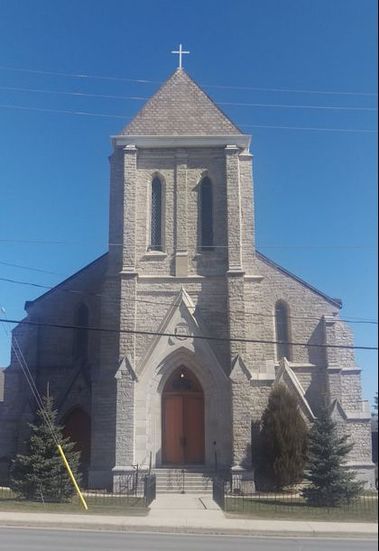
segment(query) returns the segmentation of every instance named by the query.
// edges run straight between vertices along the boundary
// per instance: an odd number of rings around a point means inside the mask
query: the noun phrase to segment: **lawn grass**
[[[85,496],[88,507],[88,513],[92,514],[134,516],[146,516],[149,509],[145,506],[143,497],[125,496],[121,496],[109,494],[90,494]],[[73,497],[70,502],[62,503],[45,503],[34,501],[19,499],[8,489],[0,489],[0,511],[28,512],[63,513],[82,514],[87,512],[83,509],[77,496]]]
[[[377,522],[378,518],[378,501],[377,497],[363,497],[346,506],[326,508],[327,507],[313,507],[308,505],[301,497],[288,500],[278,498],[272,499],[266,496],[262,498],[234,497],[225,496],[225,511],[229,517],[261,518],[270,519],[293,520],[324,521],[347,522]]]

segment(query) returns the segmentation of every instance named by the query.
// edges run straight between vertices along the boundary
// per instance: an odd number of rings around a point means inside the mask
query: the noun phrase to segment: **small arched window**
[[[87,361],[88,357],[88,336],[89,314],[88,307],[84,304],[80,304],[77,309],[75,316],[75,327],[73,352],[74,354],[74,359],[79,360],[83,362]]]
[[[290,347],[289,343],[290,339],[289,323],[288,308],[286,304],[281,301],[277,301],[275,308],[275,318],[277,349],[277,359],[279,360],[285,357],[289,360],[290,358]]]
[[[153,178],[151,189],[151,221],[150,244],[150,249],[155,250],[162,251],[162,182],[157,176]]]
[[[200,184],[199,194],[200,206],[199,210],[200,224],[200,246],[202,249],[213,248],[214,244],[213,225],[213,192],[211,180],[207,177],[204,177]]]

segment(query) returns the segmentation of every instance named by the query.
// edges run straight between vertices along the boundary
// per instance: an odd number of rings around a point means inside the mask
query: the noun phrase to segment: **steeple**
[[[244,135],[241,131],[221,110],[213,101],[180,66],[147,102],[131,122],[122,130],[121,135],[148,136],[238,136]]]

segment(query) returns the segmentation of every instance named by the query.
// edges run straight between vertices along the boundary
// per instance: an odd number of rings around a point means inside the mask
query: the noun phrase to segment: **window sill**
[[[144,258],[149,259],[162,259],[167,257],[167,253],[165,251],[153,250],[148,250],[150,251],[146,251],[144,255]]]
[[[213,253],[217,250],[216,249],[215,247],[205,247],[203,248],[199,248],[196,252],[194,256],[195,258],[198,257],[199,257],[205,254],[206,255]]]

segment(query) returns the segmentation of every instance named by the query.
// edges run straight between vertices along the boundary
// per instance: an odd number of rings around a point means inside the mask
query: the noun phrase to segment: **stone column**
[[[334,348],[325,348],[325,355],[327,375],[327,386],[330,402],[336,399],[341,400],[342,390],[341,371],[341,367],[338,362],[338,349]],[[336,320],[332,317],[328,316],[324,316],[323,320],[324,326],[324,343],[327,345],[332,345],[336,344],[335,326]]]
[[[175,268],[175,275],[181,277],[187,276],[188,272],[188,252],[187,229],[187,153],[179,151],[176,154],[176,167],[175,178],[176,200],[175,226],[176,232]]]
[[[136,251],[136,206],[137,184],[136,180],[137,164],[137,148],[133,145],[129,145],[124,148],[124,184],[123,207],[124,214],[123,219],[123,257],[122,268],[123,272],[135,273]]]
[[[135,362],[135,349],[136,335],[132,332],[120,332],[119,361],[122,357],[122,362],[116,374],[115,453],[115,461],[113,469],[113,491],[123,492],[123,488],[127,486],[130,474],[133,470],[134,450],[134,389],[135,379],[133,369]],[[120,315],[119,326],[121,330],[136,331],[137,283],[136,260],[136,213],[137,187],[137,148],[131,145],[124,148],[124,191],[123,250],[122,271],[120,275]]]
[[[130,362],[129,358],[125,357],[122,361],[120,367],[115,376],[116,382],[116,434],[115,457],[115,465],[112,470],[113,474],[113,491],[120,493],[127,487],[130,477],[134,471],[134,439],[135,435],[134,426],[134,394],[136,377]]]
[[[239,160],[238,156],[239,152],[239,148],[233,145],[229,145],[225,147],[226,165],[227,204],[228,255],[228,268],[229,272],[242,272],[242,224],[240,179]]]
[[[242,264],[242,256],[241,252],[242,241],[241,220],[242,216],[241,211],[240,177],[239,170],[239,160],[238,158],[239,150],[236,146],[230,145],[225,148],[226,164],[227,208],[228,259],[228,269],[227,273],[229,328],[229,338],[245,338],[244,288],[244,274]],[[245,352],[246,347],[245,343],[237,342],[230,342],[231,361],[233,361],[238,354],[242,356]]]
[[[228,261],[227,282],[228,298],[229,338],[234,339],[245,339],[244,280],[244,273],[242,263],[242,228],[241,191],[239,161],[239,149],[233,145],[229,145],[225,148],[226,168],[227,202]],[[243,493],[248,493],[254,490],[254,476],[251,458],[251,394],[250,381],[251,375],[242,358],[246,350],[246,343],[231,340],[230,345],[230,354],[232,363],[230,376],[232,385],[231,399],[232,403],[233,463],[232,467],[233,487]]]
[[[233,364],[230,376],[232,397],[232,436],[233,440],[232,461],[232,466],[233,488],[238,490],[242,493],[249,493],[255,489],[253,468],[252,461],[252,413],[253,409],[251,388],[250,383],[252,376],[241,357],[237,356]]]
[[[120,328],[135,329],[136,259],[135,244],[136,222],[136,169],[137,149],[133,144],[122,149],[116,149],[111,160],[110,235],[110,255],[108,261],[108,269],[102,290],[101,309],[101,325],[116,331],[100,334],[101,343],[99,356],[92,374],[92,424],[91,465],[89,473],[89,483],[94,488],[111,488],[113,483],[112,470],[116,462],[116,455],[120,450],[115,438],[120,441],[123,424],[118,425],[121,413],[117,409],[120,389],[115,374],[119,368],[120,359],[128,354],[134,362],[134,334],[119,333]],[[129,421],[133,423],[132,416]]]
[[[116,147],[109,158],[110,164],[110,190],[109,213],[109,266],[114,273],[119,273],[122,267],[122,254],[124,203],[124,153],[122,148]]]

